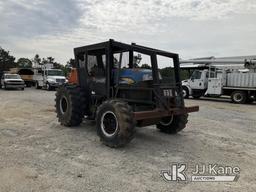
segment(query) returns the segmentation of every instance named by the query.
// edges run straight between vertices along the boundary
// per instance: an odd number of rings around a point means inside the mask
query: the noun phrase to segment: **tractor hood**
[[[135,68],[133,69],[121,69],[120,74],[120,84],[135,84],[142,81],[146,81],[151,80],[153,79],[152,74],[152,70],[148,69],[145,69]]]

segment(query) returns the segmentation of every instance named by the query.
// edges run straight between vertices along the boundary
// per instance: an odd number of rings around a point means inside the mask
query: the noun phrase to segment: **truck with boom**
[[[179,62],[182,63],[205,64],[205,69],[198,70],[194,70],[193,74],[189,79],[182,81],[183,95],[187,99],[190,95],[194,98],[199,98],[203,96],[218,97],[223,95],[230,96],[233,102],[242,104],[246,103],[250,103],[256,100],[256,60],[199,60],[184,60]],[[240,69],[236,68],[240,65]]]
[[[54,69],[52,64],[45,64],[40,68],[34,69],[34,74],[33,78],[35,86],[38,89],[45,88],[43,89],[51,90],[56,88],[62,85],[67,82],[67,80],[62,70],[60,69]]]

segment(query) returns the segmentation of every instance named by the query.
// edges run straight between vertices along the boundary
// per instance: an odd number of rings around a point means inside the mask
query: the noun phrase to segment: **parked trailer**
[[[249,103],[253,102],[256,98],[256,70],[255,60],[248,61],[244,60],[237,61],[225,60],[191,60],[187,61],[181,61],[181,63],[206,63],[209,69],[199,70],[195,70],[190,79],[182,81],[183,93],[184,97],[187,98],[191,96],[195,98],[200,98],[201,96],[205,96],[218,97],[224,95],[231,96],[232,101],[235,103]],[[232,66],[242,66],[248,68],[240,70],[236,69],[232,69]],[[220,67],[225,67],[225,69],[220,69]]]

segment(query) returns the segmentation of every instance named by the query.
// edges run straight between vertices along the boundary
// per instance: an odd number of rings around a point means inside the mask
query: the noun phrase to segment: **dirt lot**
[[[256,104],[248,105],[236,105],[226,101],[198,100],[185,100],[188,105],[200,105],[200,112],[190,115],[187,128],[176,136],[163,134],[157,130],[154,126],[146,128],[138,128],[135,139],[125,148],[117,149],[111,149],[101,144],[94,128],[93,123],[85,122],[78,128],[69,128],[63,127],[58,124],[54,110],[54,91],[47,91],[31,89],[23,91],[8,91],[0,90],[0,192],[15,191],[19,192],[40,191],[150,191],[256,191],[256,185],[255,181],[256,169]],[[190,169],[197,164],[215,163],[228,166],[240,166],[240,179],[236,182],[222,182],[218,183],[208,182],[166,182],[160,175],[161,170],[169,169],[172,162],[187,163]]]

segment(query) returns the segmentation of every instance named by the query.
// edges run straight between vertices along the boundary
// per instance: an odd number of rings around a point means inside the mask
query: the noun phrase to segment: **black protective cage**
[[[87,54],[89,51],[102,50],[106,53],[106,71],[107,69],[106,78],[106,83],[107,93],[106,97],[109,98],[111,97],[110,91],[111,89],[110,78],[111,80],[111,71],[113,67],[113,54],[122,52],[127,51],[129,52],[129,67],[132,68],[133,66],[133,54],[135,51],[144,54],[149,55],[151,58],[152,72],[154,85],[159,85],[160,83],[159,76],[159,72],[157,60],[157,55],[168,57],[173,59],[175,79],[177,87],[181,89],[180,77],[179,70],[180,72],[179,59],[179,55],[175,53],[172,53],[160,50],[142,46],[132,43],[131,45],[115,41],[111,39],[109,41],[101,43],[80,47],[74,49],[75,59],[75,66],[78,70],[79,83],[81,87],[87,87],[85,79],[87,74],[79,70],[79,69],[83,68],[79,64],[79,59],[85,59],[87,62]],[[84,70],[86,70],[86,66],[85,68]],[[86,58],[81,58],[84,57]]]
[[[188,108],[184,107],[184,101],[182,93],[182,86],[180,76],[179,55],[175,53],[168,52],[139,45],[132,43],[131,45],[115,41],[111,39],[105,42],[86,46],[80,47],[74,49],[75,59],[75,68],[77,68],[79,85],[84,89],[90,94],[90,90],[88,90],[88,81],[87,60],[88,54],[93,52],[106,55],[106,80],[105,84],[106,92],[104,96],[106,100],[115,97],[115,92],[119,89],[118,84],[116,85],[112,84],[113,76],[112,70],[114,66],[114,53],[129,52],[129,68],[133,68],[134,52],[138,52],[150,56],[151,62],[153,82],[153,87],[151,88],[154,92],[154,95],[158,97],[155,105],[155,109],[147,113],[146,116],[150,117],[163,116],[167,116],[171,114],[177,113],[186,113],[198,110],[194,108]],[[167,57],[173,59],[173,69],[175,78],[175,86],[171,86],[167,87],[173,91],[172,95],[173,103],[172,105],[166,101],[166,97],[163,93],[163,85],[161,82],[159,75],[159,71],[157,59],[157,55]],[[138,113],[138,118],[144,119],[146,113]],[[138,89],[138,87],[129,86],[129,89]],[[159,114],[158,110],[159,111],[165,111],[166,113]],[[83,67],[80,63],[79,60],[84,62]],[[120,64],[118,70],[120,70]]]

